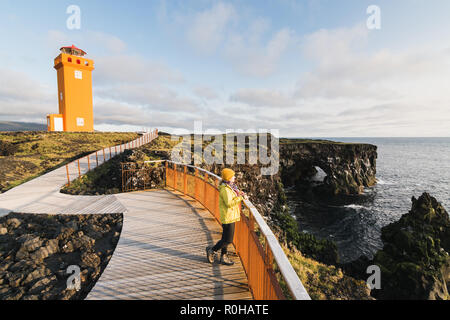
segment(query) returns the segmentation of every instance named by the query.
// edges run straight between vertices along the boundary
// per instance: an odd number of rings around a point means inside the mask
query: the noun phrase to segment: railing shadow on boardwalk
[[[281,276],[284,280],[290,297],[294,299],[309,300],[310,298],[299,278],[289,261],[275,236],[261,215],[249,200],[243,202],[243,208],[245,212],[241,209],[241,219],[236,224],[236,231],[233,242],[234,246],[243,266],[248,279],[249,286],[255,299],[286,299],[285,294],[281,288],[274,270],[275,262]],[[145,191],[146,183],[136,185],[137,182],[150,176],[150,172],[155,165],[164,164],[165,173],[165,187],[180,193],[184,197],[188,197],[200,203],[214,217],[216,221],[220,223],[219,202],[219,194],[218,187],[221,182],[221,178],[214,174],[201,168],[168,160],[158,160],[154,161],[145,161],[143,168],[138,168],[132,163],[122,163],[122,192],[135,191],[142,187]],[[147,162],[152,166],[146,167]]]
[[[121,236],[111,260],[97,283],[86,299],[252,299],[246,277],[240,261],[236,261],[236,266],[229,267],[216,263],[212,265],[207,262],[204,249],[220,237],[220,226],[200,204],[177,193],[167,190],[156,190],[152,191],[117,194],[119,201],[128,209],[124,216],[124,223]]]

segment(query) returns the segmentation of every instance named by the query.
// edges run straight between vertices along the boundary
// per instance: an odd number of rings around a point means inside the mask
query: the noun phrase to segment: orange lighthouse
[[[93,132],[93,108],[92,85],[92,72],[94,69],[94,61],[83,57],[87,53],[73,45],[70,47],[63,47],[60,49],[61,53],[54,61],[54,67],[57,71],[58,89],[59,114],[51,114],[47,116],[47,123],[48,131]]]

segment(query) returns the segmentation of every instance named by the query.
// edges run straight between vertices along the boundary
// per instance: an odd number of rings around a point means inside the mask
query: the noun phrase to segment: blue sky
[[[279,129],[282,136],[447,136],[450,118],[450,36],[450,1],[368,1],[356,0],[324,1],[320,0],[214,1],[161,1],[17,1],[2,0],[0,6],[0,120],[44,122],[46,114],[57,112],[56,72],[52,67],[61,46],[74,44],[88,52],[88,57],[94,59],[96,68],[93,74],[95,123],[98,130],[134,130],[146,127],[156,127],[169,131],[179,128],[193,130],[194,121],[202,121],[204,129]],[[81,10],[81,30],[69,30],[66,26],[68,5],[78,5]],[[369,30],[366,25],[368,5],[378,5],[381,11],[381,30]]]

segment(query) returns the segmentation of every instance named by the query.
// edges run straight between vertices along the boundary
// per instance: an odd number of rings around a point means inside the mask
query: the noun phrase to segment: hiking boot
[[[230,265],[234,265],[234,262],[231,260],[230,259],[228,255],[226,254],[222,254],[220,260],[221,263],[225,265],[232,266]]]
[[[213,248],[212,246],[208,246],[206,249],[206,253],[208,262],[212,264],[213,262],[214,264],[215,256],[215,252],[211,249]]]

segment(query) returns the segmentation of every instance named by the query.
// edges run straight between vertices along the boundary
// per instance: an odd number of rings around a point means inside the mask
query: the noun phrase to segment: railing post
[[[110,158],[111,160],[112,156],[111,146],[109,148]]]
[[[90,159],[88,154],[87,158],[88,164],[88,173],[90,170]]]
[[[105,163],[105,159],[106,161],[105,156],[105,149],[104,148],[102,149],[103,155],[103,163]]]
[[[184,193],[186,196],[187,192],[187,167],[188,166],[184,165]]]
[[[177,166],[174,162],[174,169],[173,167],[174,173],[174,186],[173,186],[176,191],[177,189]]]
[[[77,161],[78,165],[78,169],[79,177],[81,177],[80,162],[79,158]]]
[[[66,169],[68,184],[69,187],[70,185],[70,178],[69,173],[68,164],[66,164]]]
[[[219,180],[216,179],[215,181],[215,185],[217,189],[217,192],[215,192],[215,204],[214,209],[215,207],[214,213],[218,219],[220,217],[219,204]]]
[[[115,156],[117,156],[117,146],[118,145],[114,146],[115,150]]]
[[[122,177],[122,192],[126,192],[124,190],[124,183],[125,185],[124,176],[124,165],[122,162],[121,165],[122,171],[121,169]]]
[[[264,285],[263,299],[267,300],[271,298],[269,295],[270,281],[270,273],[272,269],[273,263],[273,255],[269,246],[267,238],[265,236],[265,245],[264,249],[265,253],[265,267],[266,271],[263,279]]]
[[[145,171],[146,171],[145,168],[145,164],[144,162],[142,170],[143,172],[144,187],[144,192],[146,189],[146,185],[145,183],[146,181],[145,176],[146,178]]]
[[[250,232],[254,232],[255,230],[255,220],[251,211],[249,209],[249,228]]]
[[[195,200],[199,200],[198,189],[198,170],[199,169],[195,168],[195,174],[194,172],[195,177],[194,182],[194,196]]]
[[[168,165],[168,161],[165,161],[165,186],[167,189],[167,179]]]
[[[208,175],[206,172],[204,175],[204,184],[203,199],[203,204],[206,208],[206,193],[207,187]]]

